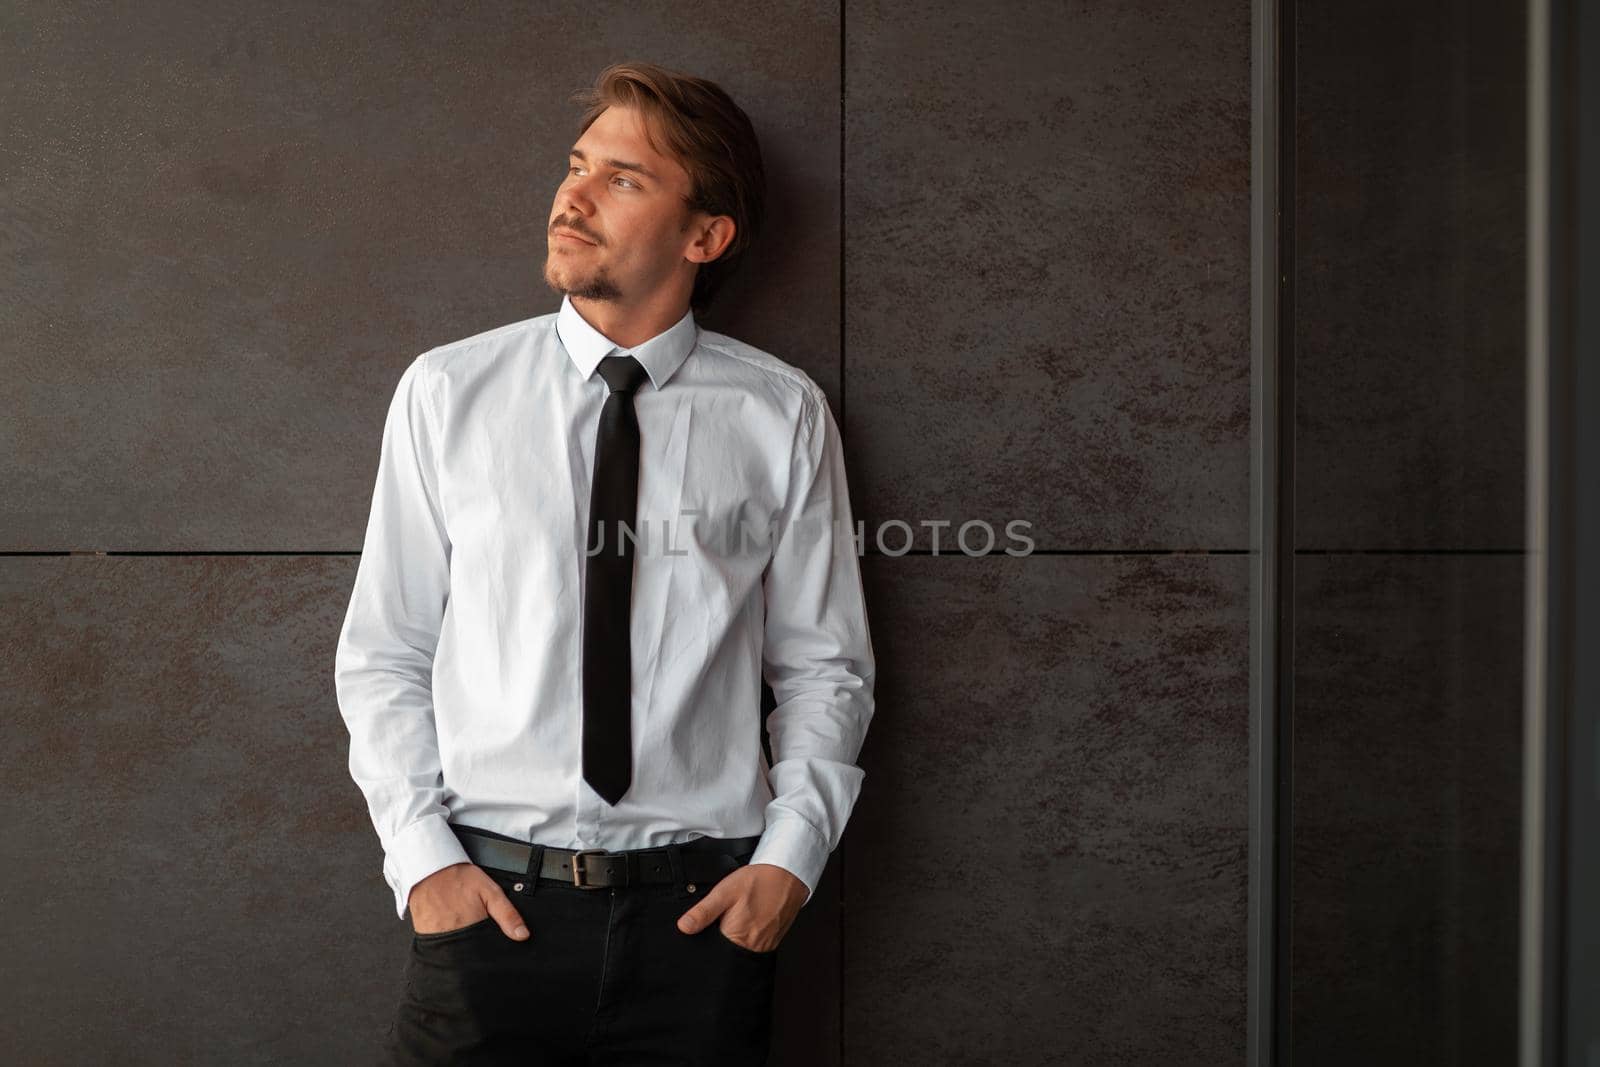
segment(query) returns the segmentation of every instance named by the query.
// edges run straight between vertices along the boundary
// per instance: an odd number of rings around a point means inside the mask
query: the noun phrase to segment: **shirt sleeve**
[[[777,701],[767,721],[772,758],[769,779],[774,795],[765,810],[765,829],[749,863],[769,863],[785,868],[806,884],[808,903],[857,799],[865,772],[855,764],[874,710],[875,661],[870,639],[840,436],[824,393],[812,384],[793,450],[788,497],[779,519],[764,580],[765,606],[763,674]]]
[[[429,874],[469,858],[448,825],[432,697],[432,667],[449,593],[450,545],[438,497],[436,425],[425,352],[403,371],[386,415],[371,510],[349,605],[338,640],[334,669],[338,705],[350,734],[349,771],[363,794],[385,855],[382,874],[394,892],[398,916],[405,919],[411,888]]]

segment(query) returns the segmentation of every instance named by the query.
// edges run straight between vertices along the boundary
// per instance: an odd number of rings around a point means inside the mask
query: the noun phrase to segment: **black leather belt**
[[[629,850],[582,849],[573,850],[532,843],[475,827],[450,824],[473,864],[520,876],[536,872],[538,878],[580,888],[601,888],[648,883],[688,882],[698,888],[707,887],[747,861],[760,840],[759,835],[733,839],[704,837],[673,845]]]

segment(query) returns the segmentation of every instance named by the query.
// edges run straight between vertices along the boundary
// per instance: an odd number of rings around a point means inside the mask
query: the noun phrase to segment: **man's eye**
[[[638,188],[637,184],[630,179],[619,175],[616,180],[627,183],[630,188]],[[582,169],[577,165],[569,165],[567,169],[567,175],[569,176]]]

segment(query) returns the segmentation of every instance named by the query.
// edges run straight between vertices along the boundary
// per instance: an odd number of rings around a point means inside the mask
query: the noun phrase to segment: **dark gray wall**
[[[751,270],[705,321],[803,366],[826,387],[845,430],[857,513],[866,523],[1028,519],[1035,554],[971,559],[944,542],[865,561],[881,684],[861,804],[820,888],[781,948],[777,1063],[1242,1063],[1245,1017],[1249,433],[1249,4],[1191,4],[655,5],[562,3],[453,12],[422,5],[165,5],[118,17],[74,3],[16,3],[0,14],[4,395],[3,642],[10,697],[0,771],[15,805],[0,827],[9,918],[0,927],[0,982],[11,992],[0,1047],[20,1062],[358,1062],[388,1025],[409,930],[394,917],[332,692],[332,654],[370,496],[384,406],[399,371],[419,350],[556,307],[540,282],[544,223],[576,113],[564,98],[612,59],[643,57],[716,78],[756,117],[773,179],[772,226]]]
[[[1521,798],[1525,420],[1524,269],[1526,11],[1522,4],[1389,5],[1362,0],[1335,5],[1297,4],[1295,180],[1295,541],[1291,1014],[1295,1063],[1341,1065],[1509,1064],[1516,1060]]]
[[[1244,1062],[1248,812],[1249,280],[1249,4],[1239,4],[950,3],[846,6],[845,394],[856,498],[869,530],[888,520],[1032,520],[1037,549],[1027,557],[965,558],[944,529],[939,553],[869,559],[874,641],[883,656],[879,714],[866,744],[864,798],[842,850],[844,1062],[851,1064],[1223,1064]]]

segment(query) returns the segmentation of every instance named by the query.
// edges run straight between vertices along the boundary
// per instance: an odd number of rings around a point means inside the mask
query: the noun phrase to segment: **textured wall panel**
[[[347,739],[331,693],[331,650],[353,564],[349,559],[54,558],[4,560],[0,572],[6,605],[0,644],[11,689],[0,776],[25,804],[0,823],[10,902],[0,936],[0,984],[9,992],[0,1043],[12,1063],[354,1063],[381,1029],[380,1008],[398,995],[406,932],[384,901],[380,852],[346,768]]]
[[[882,657],[879,710],[863,758],[867,772],[844,863],[845,1058],[848,1064],[1226,1064],[1244,1062],[1248,787],[1248,565],[1245,556],[1046,556],[974,560],[921,557],[869,560],[875,647]]]
[[[1241,0],[1175,4],[1012,3],[980,5],[943,0],[934,4],[851,3],[846,11],[846,369],[852,442],[860,451],[869,531],[885,520],[1030,520],[1042,548],[1243,548],[1249,543],[1249,3]]]

